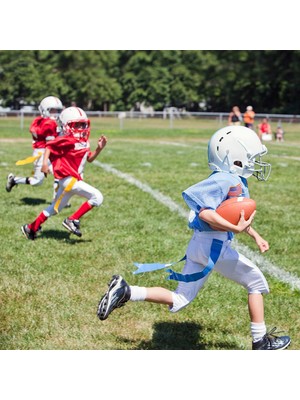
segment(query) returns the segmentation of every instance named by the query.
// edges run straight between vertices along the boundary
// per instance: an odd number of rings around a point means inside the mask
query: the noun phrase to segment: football
[[[244,210],[244,217],[247,221],[251,215],[256,209],[256,203],[253,199],[242,197],[235,197],[224,201],[220,205],[216,210],[217,213],[232,224],[236,225],[240,219],[240,215],[242,210]]]

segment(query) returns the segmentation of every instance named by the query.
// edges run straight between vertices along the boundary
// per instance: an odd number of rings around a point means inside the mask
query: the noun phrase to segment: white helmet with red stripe
[[[39,106],[38,108],[42,117],[46,118],[57,119],[59,115],[63,109],[62,101],[58,98],[53,96],[48,96],[41,101]]]
[[[81,108],[77,107],[68,107],[62,111],[59,117],[59,122],[61,126],[63,135],[69,135],[74,137],[79,140],[87,141],[89,137],[90,133],[90,121],[85,112]]]

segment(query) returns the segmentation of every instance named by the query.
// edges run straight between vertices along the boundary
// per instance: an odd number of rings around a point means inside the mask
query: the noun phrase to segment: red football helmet
[[[62,111],[59,117],[59,122],[61,126],[63,135],[69,135],[74,137],[80,141],[87,141],[90,135],[90,121],[85,112],[81,108],[77,107],[68,107]]]

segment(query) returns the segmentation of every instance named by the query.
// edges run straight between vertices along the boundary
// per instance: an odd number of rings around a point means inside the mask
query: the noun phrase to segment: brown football
[[[244,210],[244,217],[247,221],[251,215],[256,209],[256,203],[253,199],[242,197],[235,197],[224,201],[220,205],[216,210],[217,213],[232,224],[237,225],[241,215],[241,211]]]

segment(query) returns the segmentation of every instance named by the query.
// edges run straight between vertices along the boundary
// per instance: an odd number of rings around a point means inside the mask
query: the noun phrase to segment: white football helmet
[[[60,113],[63,109],[62,101],[58,98],[53,96],[48,96],[41,101],[39,106],[38,108],[42,117],[46,118],[57,119]]]
[[[223,171],[239,175],[245,178],[249,178],[252,174],[259,180],[266,181],[270,175],[271,169],[271,164],[262,161],[261,157],[267,154],[267,150],[266,146],[262,144],[256,133],[253,130],[246,127],[236,126],[228,126],[218,130],[211,138],[208,145],[208,160],[209,168],[214,171]]]
[[[62,135],[69,135],[74,137],[79,140],[83,141],[87,141],[89,137],[90,133],[90,121],[85,112],[81,108],[77,107],[68,107],[62,111],[59,117],[59,124],[61,125]]]

